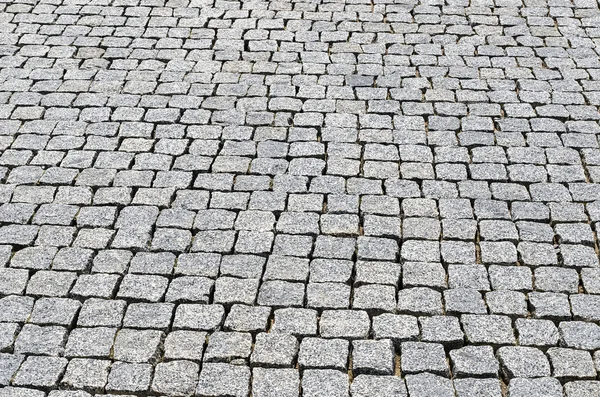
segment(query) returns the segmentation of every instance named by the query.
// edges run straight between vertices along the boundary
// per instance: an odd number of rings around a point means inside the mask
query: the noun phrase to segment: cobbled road
[[[185,396],[218,397],[600,397],[600,269],[597,234],[600,227],[600,9],[595,0],[247,0],[2,0],[0,7],[0,397]]]

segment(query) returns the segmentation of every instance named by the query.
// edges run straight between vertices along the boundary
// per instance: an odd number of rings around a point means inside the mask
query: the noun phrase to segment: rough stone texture
[[[498,349],[497,354],[503,372],[507,378],[532,378],[550,376],[550,363],[542,351],[532,347],[510,346],[504,346]]]
[[[568,397],[578,397],[600,395],[600,382],[596,381],[573,381],[565,384],[564,387],[565,395]]]
[[[141,364],[118,362],[114,362],[111,369],[106,387],[106,391],[112,391],[121,393],[126,392],[141,393],[145,392],[149,389],[151,382],[153,369],[151,364]]]
[[[523,0],[501,1],[348,1],[130,0],[50,1],[12,0],[0,4],[0,397],[227,396],[406,396],[587,396],[598,395],[597,372],[600,367],[600,265],[597,236],[600,225],[600,9],[597,1]]]
[[[279,396],[284,397],[295,397],[299,396],[300,377],[298,371],[294,369],[257,368],[253,369],[253,376],[252,385],[253,395],[260,397],[275,397]]]
[[[353,372],[358,374],[363,373],[372,374],[391,375],[394,371],[394,348],[391,340],[365,341],[362,340],[352,341],[352,355],[353,359],[352,366]]]
[[[401,346],[401,365],[403,373],[411,373],[428,372],[448,376],[449,372],[443,345],[430,343],[418,342],[404,342]]]
[[[423,374],[407,375],[406,380],[409,395],[412,396],[435,397],[433,396],[446,397],[450,397],[455,395],[452,381],[440,376],[427,373],[421,373]]]
[[[159,363],[156,367],[153,379],[152,390],[157,393],[169,395],[191,395],[195,390],[199,368],[198,364],[187,361],[172,361],[164,363]]]
[[[200,372],[199,381],[196,390],[196,395],[203,396],[228,395],[239,397],[244,397],[248,395],[250,384],[250,371],[247,367],[228,364],[216,363],[206,363]]]
[[[298,360],[299,365],[303,368],[330,368],[344,370],[347,368],[349,349],[349,341],[338,339],[305,338],[300,345]]]
[[[336,397],[348,397],[349,382],[348,375],[345,373],[333,370],[324,369],[322,370],[306,370],[302,379],[302,384],[303,396],[310,397],[323,397],[327,396]]]
[[[407,391],[404,382],[401,378],[394,376],[358,375],[353,381],[350,389],[352,396],[363,397],[382,397],[386,396],[395,397],[403,397],[407,396]]]
[[[450,351],[449,355],[451,360],[453,373],[458,377],[467,376],[488,376],[495,377],[498,375],[499,367],[498,361],[494,356],[494,350],[489,346],[466,346],[462,348]]]
[[[102,390],[106,384],[111,363],[109,360],[85,359],[79,359],[75,358],[70,361],[68,365],[64,376],[61,383],[72,388],[91,390]]]
[[[460,397],[475,397],[480,396],[499,397],[503,396],[500,382],[496,379],[463,378],[465,379],[455,379],[453,383],[456,391],[456,395]]]
[[[552,347],[554,348],[549,348],[547,353],[552,365],[553,375],[558,378],[578,379],[583,379],[587,378],[592,379],[596,377],[596,371],[590,352],[578,350]]]
[[[508,388],[510,396],[525,397],[525,396],[536,397],[548,396],[549,397],[558,397],[563,396],[563,390],[562,386],[558,380],[554,378],[547,378],[525,379],[527,378],[516,378],[511,380]]]
[[[276,367],[281,366],[288,367],[292,366],[293,362],[298,350],[298,340],[292,335],[273,332],[275,333],[261,333],[256,336],[253,352],[250,359],[252,363],[259,365],[272,366]]]

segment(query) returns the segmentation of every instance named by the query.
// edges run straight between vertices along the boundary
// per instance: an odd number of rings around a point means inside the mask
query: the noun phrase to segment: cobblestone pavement
[[[594,0],[338,0],[334,1],[114,0],[3,0],[0,9],[0,397],[180,396],[263,397],[599,397],[600,389],[600,270],[597,235],[600,222],[600,12]]]

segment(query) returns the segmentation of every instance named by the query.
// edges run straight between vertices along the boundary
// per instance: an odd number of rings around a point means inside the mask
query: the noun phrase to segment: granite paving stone
[[[558,378],[581,379],[587,378],[592,379],[596,377],[596,371],[593,364],[591,354],[587,351],[554,347],[548,349],[547,354],[553,367],[553,376]]]
[[[502,396],[502,390],[500,382],[495,379],[463,378],[465,379],[455,379],[453,383],[458,397],[468,397],[483,396],[498,397]]]
[[[378,375],[392,375],[394,371],[394,365],[395,353],[393,343],[390,339],[384,339],[375,341],[371,340],[356,340],[352,342],[352,367],[353,373],[360,374],[360,373]]]
[[[513,346],[503,346],[498,349],[496,354],[501,365],[502,371],[507,378],[532,378],[549,376],[550,372],[550,365],[548,360],[542,351],[536,348],[531,347]]]
[[[542,347],[549,346],[555,346],[559,340],[559,330],[553,322],[549,320],[520,318],[515,320],[515,325],[518,335],[519,344],[523,346],[538,346]]]
[[[188,361],[178,360],[158,364],[155,369],[151,390],[154,392],[167,395],[178,395],[182,396],[191,395],[195,390],[199,368],[198,364]]]
[[[494,352],[491,346],[466,346],[459,349],[451,350],[449,354],[451,361],[453,374],[457,377],[498,377],[499,365],[498,361],[494,355]]]
[[[108,358],[111,354],[117,331],[117,328],[101,327],[93,327],[89,328],[76,328],[70,332],[65,348],[65,356],[70,357],[89,357]]]
[[[402,371],[406,373],[416,373],[425,372],[448,376],[449,370],[443,345],[439,344],[420,342],[403,342],[401,345],[401,363]]]
[[[152,364],[146,364],[126,363],[117,361],[112,364],[105,390],[109,392],[124,393],[144,393],[149,389],[153,370]]]
[[[600,383],[597,381],[572,381],[564,384],[564,391],[566,396],[571,397],[575,397],[588,395],[592,395],[600,393]]]
[[[0,396],[5,397],[23,397],[27,396],[38,397],[45,397],[46,393],[42,391],[29,388],[19,387],[6,387],[0,390]]]
[[[349,396],[349,382],[348,375],[342,372],[329,369],[313,369],[304,371],[301,385],[303,392],[303,396],[310,397],[323,397],[327,396],[336,397],[345,397]]]
[[[24,356],[15,354],[4,353],[0,353],[0,385],[5,387],[9,385],[14,375],[17,371],[25,358]]]
[[[349,342],[342,339],[331,339],[309,338],[305,338],[300,345],[298,356],[298,363],[303,368],[328,368],[344,370],[347,366],[349,351]]]
[[[106,384],[108,377],[111,364],[110,360],[84,359],[75,358],[70,361],[67,367],[64,375],[62,379],[61,384],[70,388],[77,389],[81,389],[95,391],[102,391]]]
[[[563,388],[560,382],[555,378],[543,377],[545,378],[526,379],[528,378],[515,378],[510,381],[508,388],[509,395],[521,397],[522,396],[540,397],[545,396],[557,397],[563,395]]]
[[[257,365],[264,365],[270,367],[291,367],[298,352],[298,340],[294,336],[287,334],[274,332],[272,333],[261,333],[256,336],[253,352],[250,358],[251,362]]]
[[[402,397],[407,396],[407,391],[405,383],[400,377],[394,376],[388,376],[366,375],[362,374],[354,378],[350,389],[352,396],[367,397],[367,396],[378,397],[388,396],[395,397]]]
[[[436,396],[443,397],[455,396],[455,393],[452,381],[444,377],[425,372],[422,373],[407,375],[406,380],[409,396],[430,397]]]
[[[248,395],[250,386],[250,381],[251,373],[248,367],[222,363],[206,363],[200,372],[199,379],[196,390],[196,395],[205,396],[228,395],[238,397],[244,397]]]
[[[294,369],[260,368],[258,367],[253,369],[252,376],[253,374],[252,385],[253,395],[260,397],[274,397],[278,396],[285,397],[295,397],[299,396],[299,389],[300,379],[298,371]]]
[[[35,356],[27,356],[27,359],[23,362],[12,380],[12,384],[18,386],[51,387],[58,383],[65,370],[68,360],[61,357]]]
[[[0,3],[0,350],[0,397],[125,397],[160,396],[236,397],[555,396],[597,396],[600,361],[600,265],[597,236],[600,225],[600,40],[598,3],[590,0],[387,1],[139,0],[38,2],[15,0]]]

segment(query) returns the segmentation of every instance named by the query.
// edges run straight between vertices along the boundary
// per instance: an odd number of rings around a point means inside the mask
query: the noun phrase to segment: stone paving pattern
[[[115,0],[3,0],[0,9],[0,397],[180,396],[263,397],[595,397],[600,396],[600,274],[597,233],[600,223],[600,12],[594,0],[337,0],[333,1]]]

